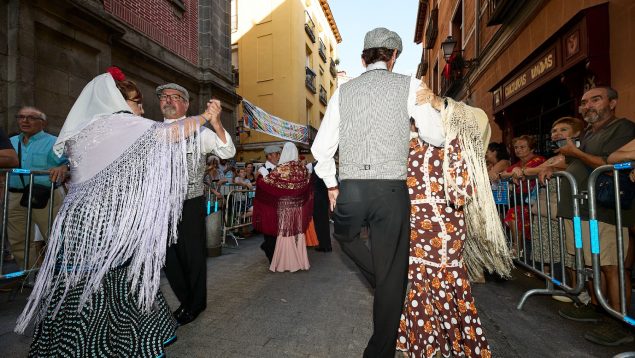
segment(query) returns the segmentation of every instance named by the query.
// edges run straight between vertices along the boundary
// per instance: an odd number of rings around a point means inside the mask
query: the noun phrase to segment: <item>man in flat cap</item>
[[[265,165],[260,167],[258,170],[258,176],[266,177],[277,165],[282,151],[281,147],[277,145],[267,145],[264,149],[266,160]],[[264,252],[270,263],[271,263],[275,249],[277,238],[278,237],[274,236],[263,234],[264,240],[260,247]]]
[[[280,146],[276,145],[267,145],[264,149],[266,160],[265,165],[260,167],[258,170],[259,175],[266,177],[276,166],[278,162],[282,150]]]
[[[196,158],[188,154],[189,183],[186,200],[183,205],[182,217],[178,227],[178,233],[179,237],[177,243],[168,247],[166,257],[165,272],[171,287],[180,302],[180,306],[173,314],[180,325],[186,324],[194,320],[206,307],[206,246],[203,178],[205,171],[205,159],[207,154],[212,153],[223,159],[230,158],[235,155],[235,148],[230,135],[223,127],[220,121],[211,122],[212,130],[202,126],[200,133],[200,157]],[[160,101],[161,110],[164,116],[164,122],[170,123],[185,118],[189,105],[189,92],[179,84],[169,83],[156,88],[156,93]],[[188,153],[193,153],[192,148],[188,148]]]
[[[318,163],[315,169],[328,188],[329,200],[334,222],[334,236],[340,243],[341,248],[358,266],[375,291],[373,320],[374,332],[364,352],[364,357],[394,357],[397,333],[406,288],[409,247],[409,196],[406,184],[410,117],[414,118],[417,127],[426,129],[420,136],[428,143],[439,147],[444,141],[444,133],[439,114],[430,107],[415,106],[416,94],[421,82],[417,79],[391,72],[402,49],[402,41],[396,33],[384,28],[376,28],[366,34],[361,58],[367,71],[338,88],[331,97],[322,123],[311,150]],[[360,238],[360,229],[365,222],[370,226],[370,250]],[[336,168],[333,157],[339,146],[339,186],[335,178]]]

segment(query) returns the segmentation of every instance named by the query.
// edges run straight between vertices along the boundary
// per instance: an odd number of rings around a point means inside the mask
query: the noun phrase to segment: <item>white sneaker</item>
[[[574,301],[570,298],[564,295],[552,295],[552,297],[555,301],[556,300],[561,302],[570,303]]]
[[[587,305],[591,300],[591,298],[589,294],[585,291],[582,291],[578,296],[579,301],[585,305]]]

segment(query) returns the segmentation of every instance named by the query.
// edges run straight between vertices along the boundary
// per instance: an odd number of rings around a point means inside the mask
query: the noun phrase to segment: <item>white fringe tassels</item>
[[[450,187],[465,196],[466,202],[464,209],[467,231],[467,237],[463,254],[464,260],[470,279],[481,276],[484,268],[490,272],[495,272],[504,277],[508,277],[513,266],[501,220],[498,214],[490,184],[485,161],[485,152],[482,134],[477,121],[469,107],[463,103],[447,99],[448,105],[441,113],[446,133],[446,141],[444,151],[445,159],[449,154],[450,142],[457,138],[462,151],[462,158],[466,164],[473,191],[471,196],[467,196],[465,190],[460,190],[450,173],[449,161],[445,160],[443,165],[446,194],[448,198],[447,191]]]
[[[187,153],[189,148],[194,159],[200,155],[199,135],[194,135],[187,137],[182,123],[179,127],[157,122],[116,160],[87,181],[72,185],[56,217],[48,243],[46,256],[38,275],[35,285],[22,314],[18,319],[15,331],[22,334],[33,318],[38,322],[48,313],[51,304],[55,304],[52,310],[53,317],[57,314],[70,290],[85,281],[79,304],[79,311],[90,301],[92,295],[101,288],[103,280],[110,270],[128,264],[128,277],[139,308],[146,312],[151,309],[160,286],[160,271],[164,264],[167,246],[176,242],[177,228],[187,191],[188,177]],[[71,141],[72,153],[81,149],[91,138],[90,126]],[[52,302],[55,291],[64,290],[58,302]]]

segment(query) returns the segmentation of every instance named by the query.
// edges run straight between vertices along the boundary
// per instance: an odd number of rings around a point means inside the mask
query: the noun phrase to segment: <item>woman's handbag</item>
[[[42,209],[46,207],[51,193],[50,187],[42,185],[36,184],[32,184],[31,203],[31,208],[36,209]],[[25,184],[22,173],[19,176],[24,188],[20,202],[21,206],[28,208],[29,202],[29,187]],[[21,144],[19,139],[18,146],[18,152],[19,162],[21,165]]]

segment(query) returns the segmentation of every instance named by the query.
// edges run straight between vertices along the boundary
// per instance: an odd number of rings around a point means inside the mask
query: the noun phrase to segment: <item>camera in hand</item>
[[[554,151],[566,145],[567,141],[567,139],[560,139],[562,140],[553,141],[549,141],[547,142],[547,146],[549,150]],[[576,147],[580,147],[580,140],[577,138],[571,138],[571,139],[574,143]]]

